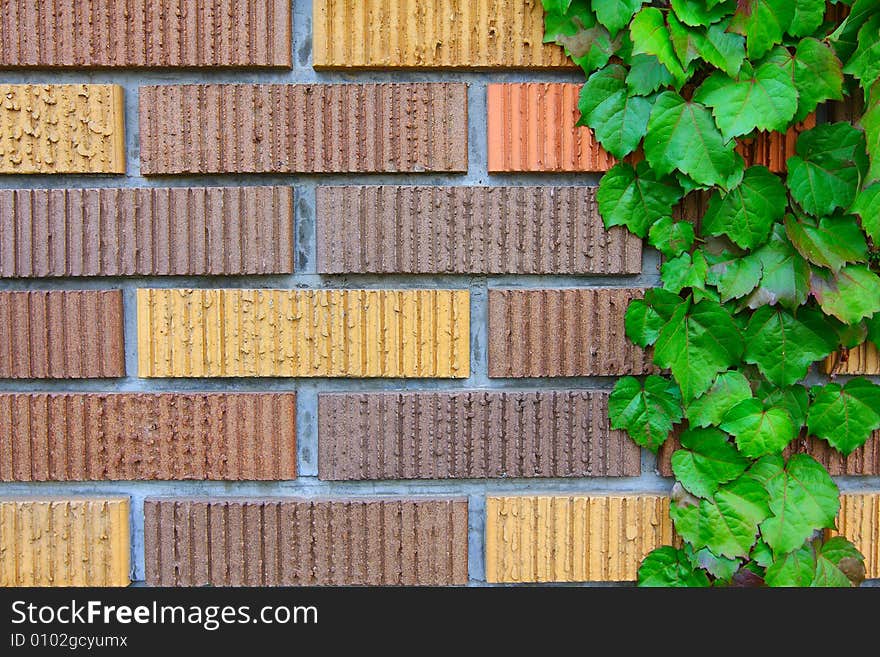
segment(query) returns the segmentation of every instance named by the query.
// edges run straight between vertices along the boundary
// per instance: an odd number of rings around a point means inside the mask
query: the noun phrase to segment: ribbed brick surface
[[[327,480],[366,480],[537,477],[639,476],[640,472],[640,451],[623,432],[609,430],[607,393],[595,391],[503,392],[476,391],[449,393],[320,394],[318,405],[319,449],[319,478]]]
[[[0,190],[0,277],[118,276],[139,275],[212,275],[292,273],[293,269],[293,190],[288,187],[253,187]]]
[[[474,187],[350,186],[317,188],[318,272],[331,273],[637,274],[641,271],[641,240],[619,227],[606,231],[595,202],[595,189],[586,187]]]
[[[146,175],[193,173],[382,172],[462,172],[467,170],[467,86],[460,83],[437,83],[433,84],[256,84],[144,86],[140,88],[140,129],[141,171]]]
[[[129,503],[128,497],[87,498],[10,498],[0,499],[0,587],[90,586],[95,587],[129,585],[130,551]]]
[[[85,84],[52,85],[0,84],[0,174],[125,173],[123,90],[121,86]]]
[[[488,582],[503,583],[536,582],[628,581],[636,580],[639,563],[651,550],[671,543],[673,536],[672,522],[668,514],[669,500],[666,496],[648,495],[488,497],[486,505],[486,578]]]
[[[816,117],[813,113],[802,122],[792,127],[784,134],[775,132],[769,133],[761,132],[751,139],[743,139],[738,142],[736,150],[744,157],[747,166],[761,165],[765,166],[775,173],[787,173],[787,159],[796,154],[796,142],[801,133],[816,126]]]
[[[868,579],[880,578],[880,494],[876,493],[841,494],[841,508],[837,518],[837,533],[844,536],[855,544],[865,558],[866,575]]]
[[[624,316],[630,301],[642,296],[644,290],[621,288],[596,288],[592,289],[551,289],[539,290],[489,289],[489,376],[500,378],[598,376],[642,374],[653,370],[647,354],[627,340],[624,330]]]
[[[572,83],[516,83],[516,84],[488,84],[488,168],[490,172],[605,172],[615,164],[614,158],[601,148],[589,127],[576,127],[580,116],[578,101],[581,85]]]
[[[144,377],[268,377],[425,377],[452,378],[469,376],[469,292],[465,290],[178,290],[140,289],[138,293],[138,336],[139,376]]]
[[[842,353],[835,353],[826,360],[824,366],[826,374],[857,375],[880,375],[880,353],[872,343],[868,342]]]
[[[120,377],[125,376],[122,293],[118,290],[106,291],[40,291],[0,292],[0,378],[91,378]]]
[[[232,66],[291,66],[290,0],[38,0],[1,0],[0,10],[0,66],[82,67],[135,66],[165,67]]]
[[[327,500],[270,499],[146,500],[144,534],[147,584],[166,586],[437,585],[463,584],[468,580],[467,551],[468,510],[466,498],[409,500],[375,498]]]
[[[529,68],[568,67],[572,64],[560,47],[542,44],[544,32],[543,9],[540,0],[513,2],[502,0],[418,0],[314,0],[314,68],[391,67],[420,68]]]
[[[296,478],[296,398],[294,394],[254,394],[182,393],[140,394],[69,393],[65,394],[0,394],[0,481],[201,480],[287,480]]]

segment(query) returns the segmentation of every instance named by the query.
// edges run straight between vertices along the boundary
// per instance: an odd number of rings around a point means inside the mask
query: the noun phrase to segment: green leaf
[[[837,273],[814,270],[811,282],[812,292],[824,312],[835,317],[846,324],[854,324],[880,311],[880,278],[866,265],[851,265],[843,268]]]
[[[861,226],[876,245],[880,245],[880,184],[874,184],[859,192],[853,205],[850,209],[850,212],[861,217]]]
[[[843,387],[837,384],[831,384],[813,389],[815,397],[809,411],[807,425],[811,434],[823,439],[842,453],[849,454],[865,443],[875,429],[880,428],[880,388],[866,379],[858,378],[850,381]]]
[[[795,16],[795,3],[791,0],[739,0],[737,11],[734,15],[731,26],[731,31],[741,34],[746,37],[748,54],[750,59],[759,59],[776,45],[782,42],[785,33]]]
[[[772,551],[766,543],[761,539],[758,540],[751,552],[750,559],[759,566],[765,568],[769,567],[773,562],[773,558]]]
[[[630,60],[630,69],[626,81],[631,94],[638,95],[648,95],[663,87],[671,85],[674,81],[672,74],[655,56],[644,54],[634,54]]]
[[[710,389],[704,394],[690,403],[686,410],[686,417],[692,427],[707,427],[711,425],[720,425],[727,411],[740,402],[752,398],[752,391],[748,380],[739,371],[733,370],[718,375]]]
[[[806,422],[809,405],[809,394],[803,385],[796,385],[783,388],[759,388],[756,394],[766,407],[779,407],[788,411],[794,422],[796,429],[802,427]]]
[[[665,217],[671,216],[673,208],[683,196],[683,192],[673,180],[658,177],[646,162],[640,162],[636,169],[626,163],[619,163],[602,177],[597,194],[597,202],[606,227],[623,225],[638,236],[644,238],[654,222]]]
[[[867,90],[880,76],[880,11],[869,18],[860,29],[858,35],[858,46],[855,52],[844,68],[844,72],[852,75],[861,81],[863,87]]]
[[[694,567],[691,563],[685,551],[669,546],[664,546],[654,550],[645,557],[638,570],[638,586],[643,587],[710,587],[710,582],[705,572]]]
[[[615,63],[593,73],[581,89],[579,107],[582,115],[578,125],[588,125],[593,129],[596,137],[605,149],[619,159],[636,150],[645,134],[652,105],[648,99],[639,96],[629,97],[625,81],[627,69]]]
[[[728,189],[738,183],[743,173],[743,159],[733,151],[735,144],[731,141],[727,142],[718,130],[708,109],[699,103],[687,102],[675,92],[667,91],[659,96],[650,115],[645,143],[645,155],[652,168],[660,175],[666,175],[677,169],[698,183],[708,185],[720,185]]]
[[[792,77],[771,60],[753,68],[749,62],[744,63],[739,74],[735,79],[722,72],[713,73],[699,88],[693,97],[695,101],[712,108],[715,120],[725,140],[751,133],[756,129],[764,131],[785,131],[797,112],[798,106],[798,93]]]
[[[729,581],[742,565],[742,559],[730,559],[723,557],[719,557],[706,548],[704,548],[695,553],[695,557],[699,566],[717,579],[725,582]]]
[[[663,319],[667,323],[672,317],[680,306],[688,302],[676,294],[660,288],[650,288],[645,292],[644,299]]]
[[[614,45],[606,28],[598,23],[586,0],[573,0],[565,14],[555,13],[545,15],[545,28],[544,43],[554,42],[563,47],[568,56],[589,75],[593,71],[606,65],[614,51]]]
[[[708,283],[716,286],[720,294],[720,298],[723,303],[740,298],[753,291],[760,283],[763,270],[761,262],[756,256],[730,256],[711,265],[707,279]]]
[[[742,454],[750,458],[759,458],[766,455],[780,453],[797,435],[797,429],[790,414],[784,408],[764,408],[763,404],[756,399],[748,399],[737,404],[725,415],[720,428],[733,435]]]
[[[694,429],[683,433],[681,437],[682,449],[678,450],[672,455],[671,462],[676,479],[692,494],[702,498],[711,498],[721,485],[737,478],[747,469],[749,463],[729,441],[727,435],[716,429]]]
[[[661,268],[661,275],[663,282],[663,288],[676,294],[685,288],[704,289],[708,271],[708,265],[702,251],[697,250],[692,257],[689,253],[683,253],[679,256],[664,263]]]
[[[593,0],[592,5],[599,21],[608,29],[612,36],[628,25],[635,14],[646,0]]]
[[[763,305],[773,305],[778,304],[792,310],[806,302],[810,289],[810,266],[792,246],[781,224],[774,224],[769,242],[754,253],[754,257],[761,263],[762,277],[759,286],[748,298],[748,307],[755,309]]]
[[[864,131],[867,142],[867,149],[870,159],[870,168],[864,180],[869,183],[880,179],[880,81],[874,86],[866,105],[866,110],[859,122]]]
[[[739,330],[727,310],[715,302],[706,300],[693,305],[686,303],[679,306],[662,330],[655,346],[654,360],[660,367],[670,368],[680,387],[685,400],[690,401],[709,389],[717,374],[738,363],[743,350],[742,338]]]
[[[665,322],[658,312],[641,299],[636,299],[631,302],[627,309],[625,317],[625,331],[628,338],[635,344],[644,348],[650,346],[657,340],[659,333]]]
[[[820,313],[811,312],[808,308],[802,309],[796,317],[782,308],[765,306],[758,309],[751,318],[745,333],[744,362],[757,365],[762,374],[773,384],[780,387],[792,385],[805,377],[811,364],[832,354],[838,345],[836,332],[826,324]]]
[[[750,249],[760,245],[767,241],[773,223],[782,218],[788,203],[785,187],[778,177],[762,166],[753,166],[746,170],[742,182],[727,193],[716,191],[711,198],[703,222],[704,231],[711,235],[727,234],[739,247]]]
[[[735,0],[725,0],[710,8],[701,0],[672,0],[671,5],[678,18],[685,24],[696,27],[712,24],[734,13],[736,6]]]
[[[784,468],[782,456],[773,456],[762,459],[767,467],[765,487],[769,495],[769,507],[772,515],[760,524],[762,536],[777,557],[800,547],[818,529],[833,528],[839,508],[839,491],[833,480],[823,466],[810,456],[803,454],[792,455]]]
[[[697,549],[707,548],[716,555],[729,558],[746,557],[755,543],[759,524],[766,519],[769,513],[767,491],[757,482],[745,477],[740,478],[721,487],[711,500],[702,499],[697,506],[684,506],[672,505],[670,511],[677,533]]]
[[[812,544],[806,543],[798,548],[780,556],[767,568],[765,580],[769,587],[808,587],[813,580],[816,569],[816,558]]]
[[[864,235],[856,219],[851,216],[829,216],[816,220],[804,217],[798,220],[789,214],[785,219],[786,232],[793,245],[804,258],[815,264],[837,272],[848,263],[868,261],[868,246]]]
[[[864,565],[864,557],[853,544],[846,539],[840,536],[831,538],[825,542],[817,552],[817,563],[816,572],[810,586],[815,587],[849,587],[860,584],[864,579],[865,572]],[[856,577],[856,583],[851,580]],[[851,570],[857,571],[853,574]]]
[[[745,58],[745,43],[743,37],[726,31],[727,23],[713,25],[708,28],[697,28],[689,27],[677,19],[674,14],[669,14],[667,19],[670,36],[677,57],[686,68],[699,58],[733,76],[738,74]]]
[[[857,49],[857,34],[864,23],[880,9],[880,0],[854,0],[849,15],[829,38],[842,61],[847,61]]]
[[[845,122],[820,125],[801,134],[797,140],[796,155],[788,159],[788,186],[794,199],[809,213],[815,216],[829,215],[836,209],[850,207],[854,200],[860,183],[868,168],[865,134]]]
[[[867,320],[867,338],[876,346],[880,349],[880,313],[874,315],[871,319]]]
[[[681,87],[686,81],[688,76],[676,55],[671,42],[671,37],[662,12],[658,9],[653,7],[645,7],[635,16],[630,26],[630,35],[634,46],[633,53],[654,55],[666,68],[672,75],[677,87]]]
[[[798,44],[796,54],[793,60],[793,78],[799,94],[798,109],[794,121],[803,121],[819,104],[828,100],[843,100],[843,75],[842,64],[832,48],[817,39],[807,37]]]
[[[822,25],[826,9],[826,0],[794,0],[795,10],[793,19],[787,29],[788,34],[798,37],[802,37],[812,34],[816,29]]]
[[[691,249],[695,239],[695,233],[692,225],[686,222],[676,222],[670,217],[665,217],[654,223],[649,232],[649,243],[656,248],[667,257],[673,257]]]
[[[660,376],[647,376],[643,384],[633,377],[624,377],[618,381],[609,399],[609,410],[613,429],[624,429],[636,443],[655,452],[666,440],[674,425],[682,419],[681,395],[676,384]]]

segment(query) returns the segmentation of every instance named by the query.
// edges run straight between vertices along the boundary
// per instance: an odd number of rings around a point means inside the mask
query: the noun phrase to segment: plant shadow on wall
[[[880,282],[877,253],[880,237],[880,0],[831,1],[819,0],[544,0],[546,41],[560,44],[588,76],[580,98],[581,123],[590,127],[603,147],[621,161],[600,180],[598,206],[607,227],[623,225],[663,253],[662,285],[631,304],[626,315],[626,335],[639,346],[651,349],[654,362],[665,374],[619,380],[610,399],[612,427],[625,430],[640,445],[656,451],[675,434],[682,447],[671,456],[675,478],[671,516],[683,547],[664,546],[647,555],[639,570],[640,586],[851,586],[865,577],[864,556],[844,537],[828,538],[840,506],[839,489],[825,468],[811,456],[788,451],[791,443],[814,435],[846,455],[861,446],[880,425],[880,387],[864,378],[807,387],[801,383],[815,362],[869,340],[880,346]],[[825,123],[801,132],[783,173],[744,162],[741,143],[769,132],[785,133],[809,119],[821,104],[846,98],[858,108],[856,123]]]

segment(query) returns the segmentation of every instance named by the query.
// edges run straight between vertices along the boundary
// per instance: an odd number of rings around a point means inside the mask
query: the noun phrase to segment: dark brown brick
[[[154,586],[440,585],[463,584],[468,581],[468,504],[465,498],[437,499],[358,499],[314,500],[283,498],[255,499],[147,499],[144,504],[145,521],[144,530],[146,582]]]
[[[291,67],[291,1],[285,0],[0,0],[0,66],[21,67],[216,67],[220,66]]]
[[[643,296],[643,290],[622,288],[595,288],[589,289],[489,290],[489,376],[504,378],[638,375],[652,371],[650,360],[645,352],[628,341],[624,329],[624,316],[630,301]]]
[[[188,480],[288,480],[296,478],[296,398],[294,394],[221,394],[217,393],[107,394],[100,393],[30,394],[0,394],[0,481]]]
[[[214,188],[69,189],[0,190],[0,277],[51,277],[158,275],[257,275],[293,272],[293,190],[288,187],[226,187]]]
[[[140,88],[140,127],[141,171],[146,175],[194,173],[383,172],[463,172],[467,170],[467,86],[459,83],[426,84],[233,84],[146,86]]]
[[[354,186],[317,188],[318,271],[326,273],[635,274],[641,272],[641,240],[619,227],[606,232],[596,204],[594,187],[468,187]]]
[[[40,291],[0,292],[0,378],[100,378],[125,376],[122,294],[120,290],[104,291]]]
[[[608,477],[640,475],[640,451],[624,432],[610,430],[607,409],[608,393],[595,391],[499,392],[477,391],[449,393],[320,394],[318,408],[319,436],[319,478],[327,480],[367,480],[531,477]]]

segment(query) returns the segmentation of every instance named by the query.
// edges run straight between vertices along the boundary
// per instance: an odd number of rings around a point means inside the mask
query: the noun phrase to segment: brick
[[[561,47],[543,44],[544,27],[542,3],[537,0],[527,0],[513,3],[502,0],[472,0],[468,2],[453,0],[421,0],[415,3],[404,0],[316,0],[314,4],[314,65],[315,69],[336,68],[528,68],[532,69],[572,67]]]
[[[775,173],[787,173],[787,160],[796,154],[796,142],[801,133],[816,126],[816,114],[811,114],[802,122],[789,129],[786,134],[760,132],[752,139],[740,139],[737,144],[737,152],[744,157],[747,166],[761,165],[765,166]]]
[[[406,186],[346,186],[317,188],[318,266],[319,273],[379,273],[590,274],[636,274],[641,272],[642,241],[619,226],[607,232],[599,215],[593,187],[428,187]]]
[[[673,525],[668,513],[669,499],[665,496],[642,494],[639,495],[487,497],[486,506],[486,581],[496,583],[617,581],[636,580],[639,563],[652,549],[673,543]]]
[[[854,348],[835,353],[824,361],[824,369],[826,374],[847,375],[880,375],[880,352],[875,345],[868,341]]]
[[[292,393],[264,394],[227,394],[213,393],[109,394],[99,393],[31,394],[0,394],[0,481],[203,480],[290,480],[296,478],[296,396]]]
[[[643,290],[622,288],[595,288],[591,289],[551,289],[535,290],[489,289],[489,376],[499,378],[637,375],[653,371],[650,359],[645,352],[628,341],[624,329],[624,316],[630,301],[643,296]]]
[[[250,499],[147,499],[144,504],[145,518],[144,536],[147,585],[161,586],[451,585],[464,584],[468,578],[468,504],[465,498],[433,499],[390,499],[386,498],[315,500],[286,498]]]
[[[232,84],[145,86],[140,88],[140,126],[141,172],[146,175],[194,173],[224,173],[465,172],[467,168],[467,85],[457,83],[426,84]]]
[[[624,432],[610,430],[608,418],[608,393],[595,391],[500,392],[474,391],[449,393],[320,394],[318,399],[319,477],[325,480],[373,480],[532,477],[605,477],[638,476],[640,472],[640,451]]]
[[[123,91],[120,85],[72,84],[54,85],[0,84],[0,174],[125,173],[124,120]]]
[[[516,84],[488,84],[488,168],[490,173],[513,172],[605,172],[615,164],[614,158],[601,148],[589,128],[576,126],[580,116],[578,101],[581,85],[573,83],[516,83]]]
[[[273,274],[293,272],[293,190],[288,187],[251,187],[183,188],[34,189],[0,189],[0,276],[18,278],[40,277]]]
[[[880,578],[880,493],[841,494],[841,506],[836,523],[837,529],[836,533],[849,539],[860,551],[865,556],[866,578],[871,579]]]
[[[0,587],[45,587],[49,586],[94,587],[129,586],[130,551],[129,497],[90,498],[0,498]]]
[[[103,291],[38,291],[0,292],[0,378],[52,379],[65,378],[104,378],[125,376],[122,290]]]
[[[138,291],[138,328],[139,376],[144,377],[379,377],[464,378],[469,376],[469,291],[459,290],[204,290],[142,289]]]

